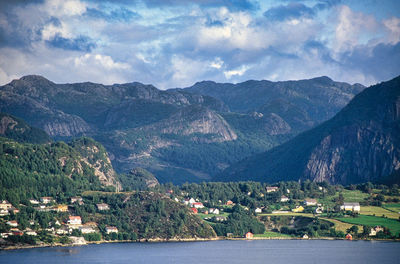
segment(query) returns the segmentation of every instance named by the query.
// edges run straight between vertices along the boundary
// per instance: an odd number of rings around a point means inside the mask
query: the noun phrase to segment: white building
[[[360,212],[360,204],[358,202],[348,203],[345,202],[340,208],[341,210],[348,211]]]
[[[118,231],[117,227],[111,226],[107,226],[106,228],[106,232],[107,234],[114,233],[118,233]]]

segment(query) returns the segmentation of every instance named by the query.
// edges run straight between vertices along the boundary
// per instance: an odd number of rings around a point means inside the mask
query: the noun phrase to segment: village
[[[215,229],[219,238],[232,239],[269,239],[273,238],[300,239],[331,237],[339,239],[366,239],[399,237],[400,226],[397,198],[384,197],[382,206],[361,205],[373,196],[375,201],[379,198],[377,194],[368,195],[358,190],[342,190],[332,195],[321,195],[317,198],[294,198],[293,192],[298,191],[284,186],[266,186],[257,194],[258,200],[263,202],[254,203],[250,198],[255,196],[253,192],[249,191],[242,193],[244,198],[249,197],[250,204],[243,204],[238,202],[238,198],[223,200],[212,200],[202,199],[201,195],[193,195],[185,189],[174,186],[174,188],[154,190],[161,192],[162,197],[187,208],[189,214],[195,215]],[[49,197],[45,196],[38,199],[31,199],[25,204],[13,204],[4,199],[0,203],[0,240],[20,243],[48,243],[83,244],[91,241],[116,240],[134,241],[138,238],[137,234],[126,232],[126,223],[113,223],[112,215],[119,212],[110,208],[118,208],[114,202],[106,203],[104,199],[75,196],[67,198],[68,203],[59,203],[56,197]],[[239,207],[251,219],[265,226],[261,233],[250,227],[235,233],[229,231],[230,217],[234,209]],[[326,188],[319,186],[315,189],[322,194],[328,193]],[[117,202],[123,204],[131,197],[127,192],[124,200]],[[103,221],[107,215],[111,220]],[[121,226],[125,226],[123,231],[119,230]]]
[[[76,236],[99,233],[100,231],[97,222],[89,222],[83,223],[80,215],[71,215],[70,212],[74,211],[74,204],[84,205],[82,197],[70,197],[70,204],[58,204],[53,197],[42,197],[38,200],[34,199],[29,200],[30,205],[34,210],[27,222],[22,224],[15,220],[20,211],[6,200],[1,201],[0,206],[0,215],[2,223],[2,229],[0,234],[1,238],[8,238],[11,236],[21,236],[26,235],[35,237],[43,233],[47,235],[57,236],[70,235],[73,240]],[[35,217],[35,214],[41,212],[52,212],[54,216],[47,224],[40,224]],[[105,226],[103,233],[107,235],[118,234],[118,229],[114,226]],[[108,204],[102,203],[99,203],[95,205],[99,213],[110,209]],[[26,205],[20,204],[19,207],[26,207]]]

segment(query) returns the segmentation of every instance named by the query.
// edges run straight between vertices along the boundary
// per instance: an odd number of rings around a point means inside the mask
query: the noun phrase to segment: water
[[[390,242],[348,241],[304,240],[263,240],[245,241],[238,241],[181,242],[161,243],[122,243],[104,244],[75,247],[42,248],[7,251],[0,251],[0,263],[10,263],[14,264],[21,263],[108,263],[188,263],[192,264],[201,263],[285,263],[316,263],[320,264],[359,263],[368,263],[391,264],[400,263],[400,243]]]

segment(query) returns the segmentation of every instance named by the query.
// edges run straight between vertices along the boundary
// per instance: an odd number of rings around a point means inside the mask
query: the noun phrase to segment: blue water
[[[21,263],[108,263],[187,263],[193,264],[200,263],[294,263],[315,263],[322,264],[356,263],[391,264],[400,263],[400,243],[390,242],[348,241],[304,240],[264,240],[242,241],[179,242],[161,243],[122,243],[104,244],[72,247],[39,248],[8,251],[0,251],[0,263],[10,263],[14,264]]]

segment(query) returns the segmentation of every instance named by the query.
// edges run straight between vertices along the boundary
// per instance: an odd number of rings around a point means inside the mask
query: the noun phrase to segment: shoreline
[[[0,251],[4,251],[26,249],[58,247],[72,247],[85,246],[95,244],[120,243],[157,243],[180,242],[203,242],[212,241],[227,240],[225,241],[234,240],[273,240],[331,240],[329,241],[338,240],[347,240],[344,238],[322,237],[316,238],[311,238],[305,239],[298,237],[253,237],[253,239],[239,238],[215,237],[213,238],[174,238],[170,239],[156,238],[147,239],[129,240],[120,240],[110,241],[106,240],[96,241],[86,241],[85,243],[77,244],[63,244],[59,243],[49,244],[27,245],[9,245],[11,246],[0,247]],[[400,242],[400,239],[354,239],[346,241],[366,241],[391,242]]]

